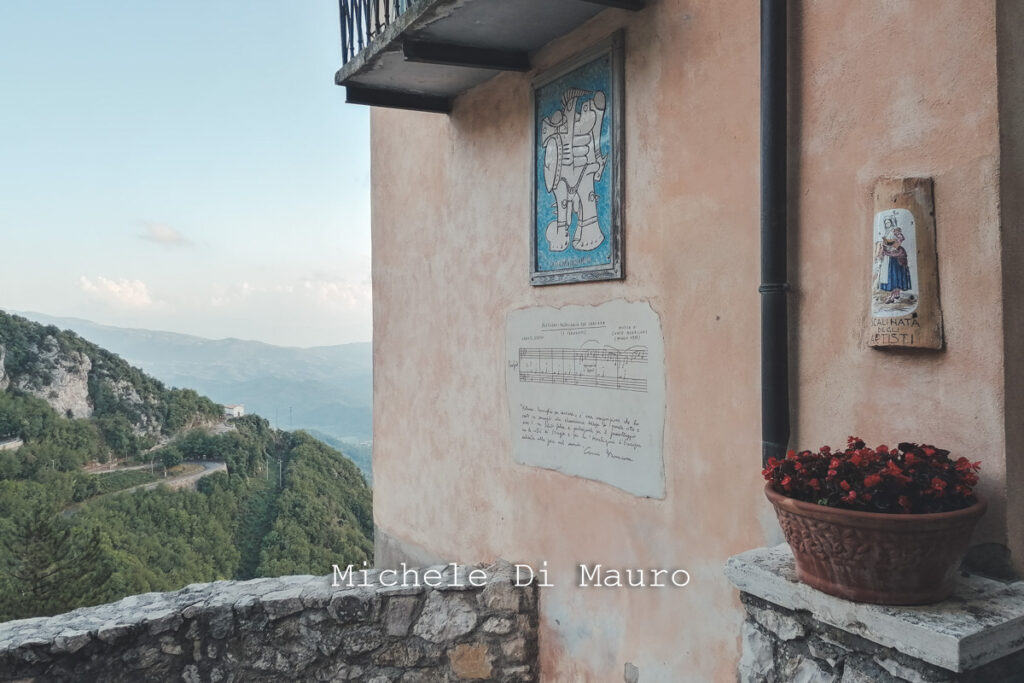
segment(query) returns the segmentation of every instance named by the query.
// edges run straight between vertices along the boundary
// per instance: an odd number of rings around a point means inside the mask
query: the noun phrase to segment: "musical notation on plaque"
[[[577,348],[553,347],[520,347],[518,357],[518,375],[521,382],[534,382],[641,392],[646,392],[648,387],[646,365],[648,361],[648,348],[643,346],[621,349],[605,346],[591,341]]]
[[[631,302],[619,299],[595,306],[533,307],[509,311],[506,322],[505,371],[510,436],[515,459],[519,463],[601,481],[638,496],[662,498],[666,490],[662,453],[666,407],[664,343],[659,317],[647,302]]]

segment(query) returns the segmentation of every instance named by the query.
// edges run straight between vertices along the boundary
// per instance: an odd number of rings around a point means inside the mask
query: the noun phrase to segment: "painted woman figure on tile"
[[[917,249],[915,220],[911,212],[900,207],[875,213],[873,229],[872,314],[876,317],[895,317],[914,313],[918,304],[918,293],[915,287],[917,280]]]
[[[890,293],[883,303],[891,304],[899,301],[901,297],[901,291],[912,289],[911,275],[907,252],[902,245],[906,240],[901,228],[893,217],[885,217],[884,222],[885,231],[882,239],[878,244],[878,253],[875,257],[881,259],[879,271],[879,289]]]

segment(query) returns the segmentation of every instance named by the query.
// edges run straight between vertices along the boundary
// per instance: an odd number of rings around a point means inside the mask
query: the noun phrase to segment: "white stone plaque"
[[[513,450],[517,462],[604,482],[638,496],[660,498],[666,494],[662,453],[665,406],[664,346],[659,317],[648,304],[616,300],[598,306],[536,307],[509,312],[506,327],[507,389]]]

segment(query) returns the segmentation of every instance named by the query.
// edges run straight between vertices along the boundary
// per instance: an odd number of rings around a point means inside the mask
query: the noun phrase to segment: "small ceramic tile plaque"
[[[869,324],[867,328],[867,344],[873,347],[903,347],[941,349],[943,345],[942,316],[939,300],[934,211],[933,184],[930,178],[887,178],[877,181],[874,191],[874,214],[872,228],[872,262]]]

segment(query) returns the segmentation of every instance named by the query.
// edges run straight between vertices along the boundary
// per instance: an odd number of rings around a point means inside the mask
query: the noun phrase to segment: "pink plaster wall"
[[[901,440],[926,441],[982,461],[982,491],[992,504],[976,540],[1006,543],[1002,299],[1000,260],[999,144],[994,2],[932,2],[913,0],[887,3],[804,3],[801,29],[798,156],[800,188],[795,255],[800,265],[795,276],[796,379],[800,395],[794,439],[801,445],[841,442],[849,431],[874,444]],[[947,349],[941,352],[866,349],[861,333],[867,314],[863,296],[869,287],[871,193],[875,178],[888,175],[933,176],[936,211],[938,265]]]
[[[655,0],[640,14],[611,10],[533,57],[542,70],[621,27],[626,27],[626,281],[536,288],[529,286],[530,74],[504,74],[461,96],[450,117],[379,109],[373,111],[374,448],[375,514],[380,536],[421,547],[445,561],[478,561],[493,557],[548,565],[556,587],[542,590],[541,651],[544,681],[620,681],[626,661],[639,667],[641,681],[732,681],[735,675],[741,614],[737,596],[721,574],[728,555],[779,539],[772,513],[760,493],[758,101],[758,2]],[[1005,541],[1002,345],[994,8],[977,0],[859,3],[831,0],[803,4],[794,116],[800,189],[794,191],[794,307],[796,439],[801,446],[840,442],[853,432],[873,441],[923,438],[982,458],[993,505],[983,538]],[[666,349],[667,403],[664,450],[667,494],[664,500],[639,499],[603,484],[513,462],[503,377],[505,312],[527,305],[598,304],[616,298],[648,301],[661,318]],[[948,346],[946,352],[881,352],[860,342],[867,309],[873,179],[886,174],[935,176],[940,270]],[[577,588],[575,568],[581,561],[619,567],[685,568],[693,575],[690,587],[675,589]]]

